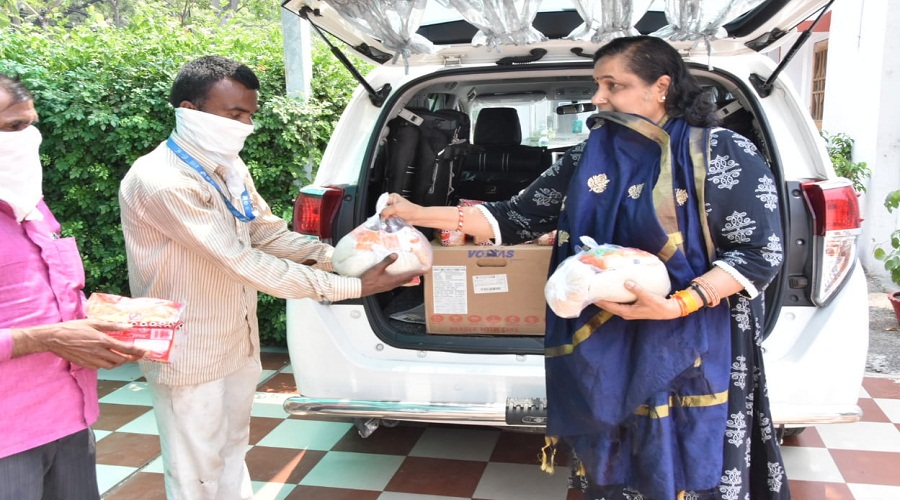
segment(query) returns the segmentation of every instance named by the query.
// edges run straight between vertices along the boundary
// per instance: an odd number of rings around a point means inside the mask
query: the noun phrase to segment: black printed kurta
[[[722,334],[731,336],[732,354],[726,432],[723,437],[724,465],[720,483],[714,491],[685,492],[686,499],[713,498],[727,500],[788,499],[790,495],[768,403],[760,344],[765,315],[764,290],[777,273],[783,261],[783,241],[775,178],[751,141],[729,130],[719,128],[711,131],[705,191],[707,220],[715,248],[714,265],[726,271],[745,287],[743,291],[728,298],[731,310],[731,330]],[[487,203],[482,205],[496,220],[503,243],[513,244],[531,240],[556,228],[562,201],[584,148],[584,142],[572,148],[523,192],[509,201]],[[646,498],[640,492],[625,488],[599,488],[589,487],[589,498]]]

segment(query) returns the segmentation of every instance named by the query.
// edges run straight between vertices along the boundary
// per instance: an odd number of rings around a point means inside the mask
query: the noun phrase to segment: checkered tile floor
[[[566,489],[566,466],[552,476],[540,471],[537,462],[543,435],[464,426],[403,424],[375,431],[368,439],[360,438],[350,419],[291,417],[282,410],[283,399],[297,391],[286,351],[263,352],[263,373],[254,406],[247,460],[257,500],[284,499],[345,500],[432,500],[445,499],[576,500],[582,496]],[[900,500],[900,380],[866,376],[859,397],[864,416],[860,423],[817,426],[785,440],[783,451],[794,500]],[[136,365],[128,365],[100,373],[101,417],[95,427],[99,483],[104,500],[153,500],[165,498],[158,438],[149,393]]]

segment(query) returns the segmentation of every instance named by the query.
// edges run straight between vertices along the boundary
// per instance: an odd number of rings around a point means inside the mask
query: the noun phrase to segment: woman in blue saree
[[[545,345],[549,448],[561,439],[574,450],[586,474],[586,499],[789,499],[790,494],[768,404],[760,343],[765,317],[764,291],[783,263],[783,239],[775,177],[749,139],[716,125],[714,105],[688,71],[677,51],[659,38],[641,36],[615,39],[595,53],[594,78],[599,87],[592,100],[601,112],[593,117],[589,139],[571,149],[528,188],[510,200],[469,207],[421,207],[394,194],[382,216],[398,216],[417,226],[461,230],[480,239],[493,239],[496,244],[520,243],[557,229],[557,236],[550,269],[580,250],[577,245],[584,234],[597,241],[644,249],[664,260],[674,289],[667,298],[647,293],[636,283],[627,283],[638,299],[629,305],[602,301],[587,307],[578,318],[562,319],[548,309]]]

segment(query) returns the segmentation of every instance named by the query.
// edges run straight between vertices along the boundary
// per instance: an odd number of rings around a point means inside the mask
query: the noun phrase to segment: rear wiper
[[[309,22],[309,23],[325,42],[329,47],[334,56],[348,69],[352,75],[366,91],[373,104],[377,107],[381,107],[392,90],[391,84],[386,84],[377,91],[368,83],[363,75],[358,71],[341,50],[332,44],[328,38],[316,24],[310,19],[310,15],[319,16],[318,10],[314,10],[307,6],[303,6],[296,14]],[[359,49],[370,57],[376,60],[380,60],[386,56],[382,63],[391,58],[386,54],[380,57],[371,50],[372,49],[364,44]]]
[[[753,86],[761,98],[768,97],[772,91],[774,82],[780,73],[792,59],[796,53],[809,37],[815,27],[834,1],[830,0],[821,10],[816,18],[811,24],[798,38],[792,46],[784,58],[777,66],[771,75],[765,80],[756,73],[751,74],[749,78]]]

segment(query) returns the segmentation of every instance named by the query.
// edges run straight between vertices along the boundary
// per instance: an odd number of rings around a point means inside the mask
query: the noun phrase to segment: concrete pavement
[[[877,277],[867,274],[870,310],[869,341],[869,351],[866,370],[871,373],[900,376],[900,327],[892,306],[887,298],[888,292],[899,289],[896,285],[884,278]]]

